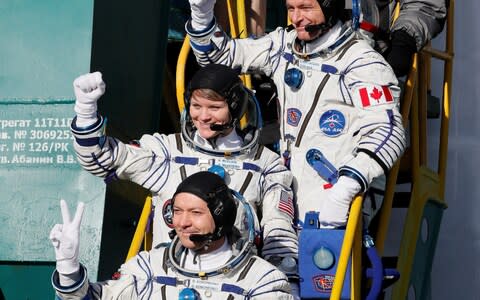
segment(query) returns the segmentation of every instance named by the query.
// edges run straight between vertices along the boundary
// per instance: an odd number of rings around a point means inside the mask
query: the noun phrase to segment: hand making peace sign
[[[71,220],[69,211],[66,202],[62,199],[60,202],[63,224],[56,224],[52,229],[49,236],[55,250],[55,255],[57,263],[56,268],[60,274],[72,274],[79,270],[79,262],[78,258],[79,252],[79,246],[80,226],[84,209],[84,203],[79,201],[73,220]]]

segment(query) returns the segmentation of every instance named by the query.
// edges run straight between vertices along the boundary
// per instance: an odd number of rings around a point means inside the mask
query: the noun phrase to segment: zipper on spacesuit
[[[290,166],[291,152],[291,145],[292,141],[291,139],[287,139],[287,148],[282,154],[282,156],[284,160],[284,164],[286,168],[290,170]]]
[[[317,105],[319,101],[320,96],[326,84],[330,77],[330,74],[326,74],[324,78],[323,78],[316,91],[314,98],[314,100],[305,118],[302,123],[300,130],[297,137],[295,147],[299,147],[305,131],[308,125]]]

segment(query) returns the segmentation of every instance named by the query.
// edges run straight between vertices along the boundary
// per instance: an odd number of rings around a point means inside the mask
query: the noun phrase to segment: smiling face
[[[324,23],[326,20],[321,8],[317,0],[287,0],[286,5],[288,13],[288,16],[292,23],[296,31],[299,40],[308,41],[312,40],[319,36],[321,32],[318,30],[311,32],[305,31],[305,25],[315,25]]]
[[[203,89],[198,89],[193,91],[189,110],[190,116],[195,127],[197,128],[199,135],[205,139],[209,139],[214,137],[220,133],[210,129],[210,125],[215,124],[227,124],[231,119],[227,102],[219,95],[211,90]],[[224,134],[229,133],[232,129],[227,132],[222,133]]]
[[[204,242],[196,243],[189,239],[190,235],[195,234],[201,235],[215,232],[215,223],[206,202],[194,194],[182,192],[176,195],[175,198],[173,208],[173,225],[182,245],[187,248],[194,250],[201,248],[204,244]],[[210,251],[217,247],[209,247]],[[223,238],[221,242],[223,245]]]

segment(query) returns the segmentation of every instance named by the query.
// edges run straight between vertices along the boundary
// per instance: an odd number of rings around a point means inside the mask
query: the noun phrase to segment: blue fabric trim
[[[339,177],[344,176],[349,177],[355,180],[360,184],[362,193],[366,191],[368,187],[368,183],[366,179],[360,172],[353,168],[349,167],[342,167],[339,171]]]
[[[111,170],[113,171],[110,171],[104,179],[104,183],[107,184],[112,183],[110,182],[117,181],[119,179],[116,173],[116,170]]]
[[[214,49],[213,45],[211,43],[207,45],[203,45],[197,44],[192,41],[190,44],[191,44],[192,48],[200,52],[204,52],[205,53],[209,52],[213,49]]]
[[[199,158],[195,157],[191,157],[177,156],[178,157],[174,157],[173,161],[176,163],[181,164],[191,165],[195,165],[199,164]],[[242,164],[242,169],[245,170],[249,170],[257,172],[261,172],[263,170],[257,165],[252,163],[244,162]],[[214,164],[215,166],[215,159],[208,159],[210,164],[213,166]]]
[[[182,164],[193,165],[197,165],[199,161],[199,159],[194,157],[180,157],[178,156],[174,158],[174,162],[177,163]]]
[[[82,265],[80,265],[80,280],[72,285],[70,286],[61,286],[59,280],[59,274],[57,270],[54,271],[51,278],[51,282],[54,289],[61,293],[68,294],[75,292],[82,287],[87,279],[87,272],[86,268]],[[83,299],[87,299],[89,298],[85,298]]]
[[[225,284],[225,282],[222,286],[221,290],[224,292],[231,292],[240,295],[245,295],[245,290],[238,286],[230,284]]]
[[[163,284],[171,286],[176,286],[177,284],[177,280],[175,277],[161,276],[157,276],[153,279],[158,283]]]
[[[88,138],[84,139],[76,138],[75,139],[78,144],[83,147],[89,147],[97,145],[101,144],[100,143],[100,138],[98,137],[94,137],[92,138]]]
[[[106,140],[104,134],[104,130],[106,123],[107,119],[102,117],[101,115],[97,115],[98,119],[97,122],[87,127],[76,127],[76,116],[72,121],[70,129],[74,135],[76,141],[80,146],[87,147],[98,145],[102,148]],[[77,136],[84,136],[89,135],[97,133],[97,137],[83,138]]]
[[[216,21],[215,17],[214,17],[211,22],[205,29],[197,31],[192,28],[191,23],[191,19],[188,20],[185,25],[185,30],[190,36],[194,37],[198,37],[198,38],[206,36],[210,34],[216,28],[215,23],[216,25]]]
[[[325,64],[322,64],[321,67],[321,71],[325,73],[333,74],[337,74],[338,73],[338,69],[334,66]]]
[[[104,126],[106,122],[106,118],[103,118],[101,115],[97,114],[97,121],[93,124],[89,126],[85,127],[78,127],[76,124],[77,116],[74,117],[71,124],[71,130],[74,134],[79,135],[86,135],[97,131]]]
[[[244,162],[243,165],[243,169],[246,170],[250,170],[258,172],[261,172],[261,168],[258,166],[252,163],[250,163]]]

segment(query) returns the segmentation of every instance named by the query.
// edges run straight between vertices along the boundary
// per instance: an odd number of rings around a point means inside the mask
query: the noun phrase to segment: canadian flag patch
[[[363,107],[366,107],[375,105],[388,103],[393,101],[393,97],[390,90],[388,86],[371,86],[365,87],[359,89],[360,96]]]

